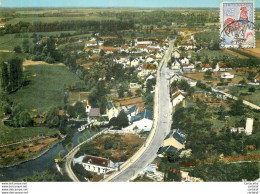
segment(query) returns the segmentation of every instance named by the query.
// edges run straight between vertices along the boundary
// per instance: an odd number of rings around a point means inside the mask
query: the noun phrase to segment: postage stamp
[[[220,8],[220,25],[221,23],[220,32],[220,46],[223,48],[232,48],[230,47],[237,48],[254,48],[255,46],[254,18],[255,10],[255,3],[250,1],[244,2],[222,2]]]

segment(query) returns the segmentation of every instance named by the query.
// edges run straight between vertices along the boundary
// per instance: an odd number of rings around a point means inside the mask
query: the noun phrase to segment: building
[[[115,107],[112,101],[109,101],[107,105],[106,106],[106,114],[108,117],[110,121],[112,119],[110,118],[117,117],[119,113],[119,109]]]
[[[129,121],[132,119],[130,118],[136,116],[136,115],[138,111],[138,107],[139,106],[135,105],[133,106],[125,111],[125,112],[127,115]]]
[[[160,156],[158,157],[163,157],[163,153],[167,152],[169,150],[176,152],[179,152],[177,151],[185,148],[185,140],[186,134],[182,131],[179,129],[174,129],[176,130],[171,130],[167,136],[165,138],[163,142],[162,146],[157,153]]]
[[[234,77],[235,76],[229,73],[222,73],[221,76],[222,79],[233,79]]]
[[[233,133],[240,133],[245,132],[245,128],[244,127],[240,127],[236,128],[232,127],[231,129],[230,127],[230,132]]]
[[[201,72],[212,71],[212,66],[211,66],[208,64],[203,64],[205,65],[201,65],[201,69],[202,68],[200,71]]]
[[[220,71],[218,72],[223,72],[232,70],[232,68],[227,68],[226,64],[224,63],[217,63],[217,64],[214,70],[212,71],[216,72]]]
[[[254,81],[256,83],[260,84],[260,74],[259,74],[255,76]]]
[[[178,59],[181,57],[180,51],[176,50],[175,49],[172,55],[173,58]]]
[[[114,163],[110,160],[103,158],[89,155],[86,155],[82,156],[78,157],[80,158],[73,159],[73,165],[77,163],[82,165],[87,171],[94,172],[98,174],[105,174],[111,171],[115,171],[114,167]]]
[[[179,103],[183,102],[182,106],[185,107],[185,100],[184,102],[185,97],[183,93],[180,91],[178,87],[175,87],[171,92],[171,101],[173,109],[173,112],[175,112],[175,108]]]
[[[245,131],[246,135],[252,135],[253,129],[253,122],[254,122],[253,118],[247,118],[246,122],[246,126]]]
[[[170,86],[173,82],[180,81],[182,80],[182,77],[181,76],[177,74],[173,74],[168,80],[169,80]]]
[[[150,131],[152,129],[153,121],[153,112],[149,110],[146,109],[144,110],[140,113],[135,116],[133,116],[131,117],[130,122],[132,125],[137,127],[142,130],[146,131]]]
[[[98,119],[101,115],[100,112],[100,108],[91,108],[89,113],[88,122],[95,122],[93,121],[97,120],[97,117]]]

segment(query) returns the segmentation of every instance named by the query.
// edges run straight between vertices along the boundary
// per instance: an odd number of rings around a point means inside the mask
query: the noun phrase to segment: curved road
[[[154,136],[149,144],[139,158],[134,162],[127,168],[123,170],[117,175],[109,181],[116,182],[122,182],[129,181],[133,176],[137,174],[145,168],[156,158],[156,154],[164,139],[167,134],[170,130],[171,122],[171,110],[169,90],[169,85],[167,79],[167,63],[170,58],[170,53],[172,49],[172,45],[166,53],[162,61],[160,66],[157,80],[158,94],[154,94],[158,96],[157,104],[158,110],[157,125]]]

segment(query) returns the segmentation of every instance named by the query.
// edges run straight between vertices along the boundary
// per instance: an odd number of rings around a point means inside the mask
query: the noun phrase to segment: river
[[[54,159],[57,158],[59,152],[63,150],[64,150],[61,154],[60,153],[61,157],[65,156],[68,152],[65,147],[64,142],[60,142],[51,148],[45,153],[37,159],[28,161],[17,165],[12,167],[0,168],[0,181],[10,181],[19,179],[24,177],[33,175],[34,173],[42,171],[46,169],[50,166],[54,164],[55,164]],[[75,131],[74,136],[73,136],[71,141],[67,142],[72,142],[75,147],[77,145],[83,141],[82,138],[77,138],[81,136],[90,138],[92,136],[96,134],[96,132],[91,132],[91,130],[86,130],[81,132],[77,132],[76,128]],[[78,142],[78,140],[81,141],[81,142]],[[103,128],[100,129],[103,130]]]

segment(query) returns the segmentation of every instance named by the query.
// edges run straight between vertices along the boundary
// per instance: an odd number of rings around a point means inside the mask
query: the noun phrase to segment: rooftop
[[[100,115],[100,108],[91,108],[90,111],[89,116],[92,117],[99,117]]]
[[[109,167],[109,160],[104,158],[97,157],[88,155],[85,155],[83,161],[85,163],[87,163],[99,166],[108,167]]]
[[[153,120],[153,112],[149,110],[146,109],[144,110],[140,113],[137,115],[133,117],[131,117],[131,121],[132,123],[140,120],[145,119]]]

